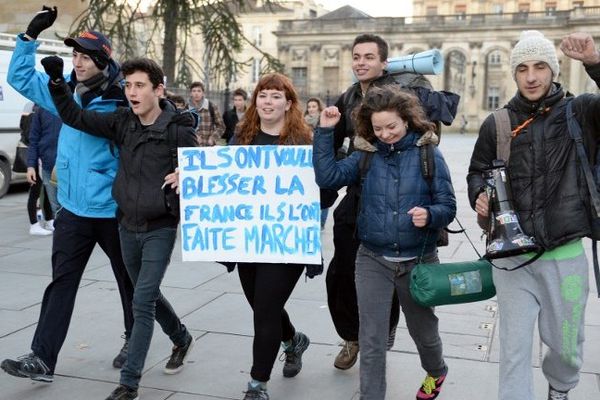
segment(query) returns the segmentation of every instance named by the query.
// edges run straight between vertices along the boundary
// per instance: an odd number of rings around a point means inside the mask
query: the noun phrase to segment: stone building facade
[[[407,18],[372,18],[348,5],[316,19],[290,20],[281,21],[277,30],[279,58],[285,66],[285,71],[293,80],[296,86],[304,96],[315,95],[332,102],[353,82],[351,45],[354,37],[362,33],[380,34],[390,44],[390,57],[406,55],[436,48],[444,55],[445,67],[441,75],[429,77],[436,89],[452,91],[462,95],[458,113],[466,115],[469,129],[476,129],[491,111],[505,104],[515,94],[516,86],[509,71],[509,55],[522,30],[536,29],[541,31],[558,46],[563,36],[574,31],[590,32],[600,46],[600,6],[599,1],[531,1],[529,9],[518,11],[523,1],[426,1],[414,0],[415,17]],[[558,80],[575,94],[597,90],[579,62],[568,59],[558,50],[561,72]],[[498,10],[495,5],[502,3],[503,8]],[[438,7],[434,14],[432,6]]]

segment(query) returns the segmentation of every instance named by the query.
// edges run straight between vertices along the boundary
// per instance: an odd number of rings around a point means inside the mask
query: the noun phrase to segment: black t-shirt
[[[264,132],[260,130],[258,134],[257,134],[252,142],[253,145],[278,145],[279,143],[279,135],[271,135]]]

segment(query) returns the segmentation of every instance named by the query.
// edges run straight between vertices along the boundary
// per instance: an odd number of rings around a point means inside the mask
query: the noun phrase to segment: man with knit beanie
[[[513,202],[522,228],[544,251],[540,258],[528,265],[515,269],[533,257],[532,253],[494,260],[494,264],[502,269],[493,269],[500,316],[500,349],[499,400],[531,400],[535,399],[532,372],[533,332],[536,320],[541,340],[548,347],[540,367],[549,384],[548,400],[567,400],[569,391],[577,385],[582,361],[585,307],[588,295],[588,266],[581,239],[591,234],[589,193],[578,162],[575,142],[571,139],[567,125],[566,106],[570,101],[576,121],[582,128],[588,155],[595,155],[600,131],[600,95],[585,94],[574,97],[555,81],[559,73],[559,65],[554,44],[537,31],[524,31],[511,53],[510,66],[518,91],[505,107],[508,111],[511,132],[497,132],[494,113],[483,122],[471,159],[467,179],[470,204],[480,217],[488,218],[488,199],[482,174],[497,157],[497,137],[510,137],[510,154],[507,169],[513,193],[518,193]],[[563,39],[560,47],[566,57],[583,62],[587,75],[600,85],[600,55],[591,36],[584,33],[573,33]]]
[[[117,207],[110,191],[118,166],[118,152],[111,140],[90,136],[63,123],[59,134],[56,164],[58,183],[58,200],[61,206],[56,215],[52,248],[52,281],[44,292],[39,319],[29,353],[15,360],[5,359],[0,367],[10,375],[45,382],[52,382],[58,355],[67,334],[78,288],[87,263],[96,245],[100,246],[109,259],[118,286],[125,323],[125,338],[129,337],[133,323],[132,303],[133,287],[122,259],[116,215]],[[120,86],[120,66],[112,59],[110,42],[99,32],[90,31],[65,40],[65,44],[73,48],[73,71],[64,78],[74,93],[75,100],[82,108],[99,111],[113,111],[119,106],[127,106],[127,101]],[[16,45],[9,68],[7,81],[16,91],[50,112],[58,114],[48,89],[49,75],[35,69],[35,54],[39,43],[35,40],[42,31],[52,26],[57,16],[57,9],[44,6],[32,19],[25,33],[17,36]],[[113,362],[113,366],[120,367],[126,359],[127,341]]]

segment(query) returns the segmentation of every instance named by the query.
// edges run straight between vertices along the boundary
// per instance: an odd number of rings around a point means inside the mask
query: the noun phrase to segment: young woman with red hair
[[[310,343],[309,338],[302,333],[295,330],[284,307],[296,284],[305,269],[305,265],[295,264],[253,262],[255,263],[237,263],[239,277],[245,295],[253,310],[254,318],[253,364],[250,372],[251,378],[244,400],[256,399],[269,400],[266,388],[281,342],[285,356],[283,371],[284,377],[294,377],[300,372],[302,365],[301,356]],[[258,83],[253,93],[250,104],[243,119],[238,125],[231,144],[244,145],[307,145],[312,143],[312,130],[305,122],[297,94],[290,79],[280,73],[265,74]]]

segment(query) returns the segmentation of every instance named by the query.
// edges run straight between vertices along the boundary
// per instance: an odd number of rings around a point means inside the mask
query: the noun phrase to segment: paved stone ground
[[[245,300],[236,274],[227,274],[222,266],[211,263],[183,263],[177,249],[163,283],[163,291],[196,339],[196,345],[185,369],[176,376],[163,375],[162,369],[170,353],[170,342],[157,325],[141,383],[140,398],[146,400],[184,400],[241,399],[249,377],[253,329],[250,309]],[[21,400],[104,399],[118,382],[119,374],[110,364],[122,343],[121,336],[123,328],[118,294],[107,258],[101,251],[95,251],[82,280],[70,329],[60,356],[54,384],[46,384],[14,378],[0,372],[0,400]],[[29,237],[25,192],[14,191],[0,201],[0,358],[15,357],[27,353],[37,321],[42,294],[51,277],[50,253],[51,237]],[[312,343],[304,357],[304,369],[292,380],[281,376],[282,363],[276,362],[269,390],[272,399],[308,399],[341,400],[358,399],[358,367],[343,372],[333,368],[332,363],[340,344],[327,309],[324,276],[299,283],[286,306],[296,327],[309,335]],[[495,399],[498,385],[498,315],[495,298],[479,303],[439,307],[440,328],[450,372],[439,400],[468,400]],[[388,399],[412,399],[424,375],[414,346],[402,321],[394,348],[387,356]],[[476,136],[444,133],[441,147],[450,166],[459,205],[458,216],[480,250],[484,249],[472,213],[467,203],[465,174]],[[586,312],[586,338],[583,371],[579,385],[571,394],[571,400],[600,400],[600,302],[593,288]],[[450,247],[440,249],[441,261],[476,259],[476,255],[464,236],[452,235]],[[546,399],[547,385],[539,367],[544,348],[536,339],[533,363],[537,400]],[[332,253],[331,217],[323,236],[325,259],[330,260]]]

